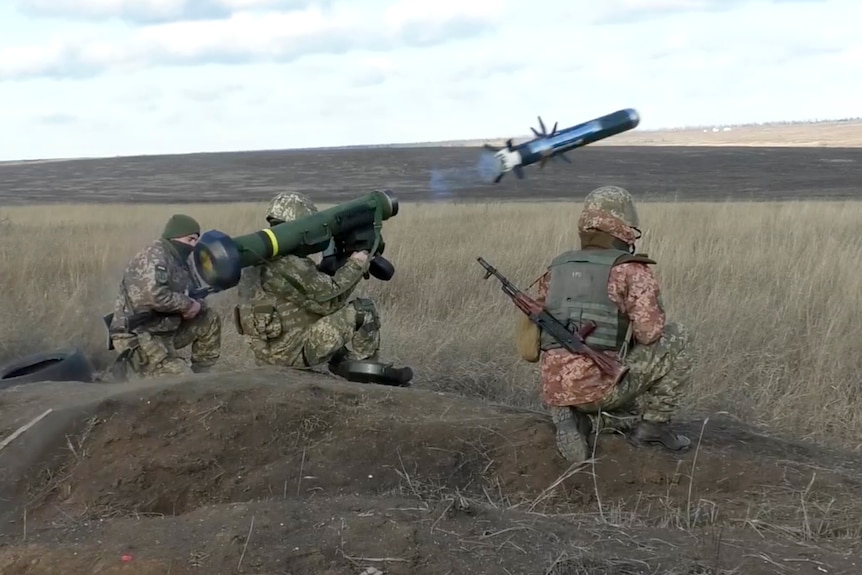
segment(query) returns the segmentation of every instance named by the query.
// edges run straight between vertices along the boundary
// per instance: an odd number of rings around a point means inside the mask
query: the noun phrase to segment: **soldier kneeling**
[[[570,326],[579,326],[590,319],[598,326],[584,341],[593,349],[622,360],[630,371],[617,385],[586,354],[572,354],[523,317],[518,324],[519,349],[523,358],[530,362],[540,361],[543,400],[549,405],[557,431],[557,443],[560,454],[571,461],[582,461],[589,456],[589,438],[600,412],[602,426],[624,431],[635,446],[657,443],[672,451],[689,448],[690,440],[671,431],[669,423],[690,383],[692,365],[687,349],[689,338],[685,326],[668,322],[661,303],[659,283],[649,265],[656,263],[643,255],[634,255],[635,242],[640,236],[638,215],[631,196],[624,188],[606,185],[590,192],[578,222],[581,249],[568,251],[556,257],[538,281],[537,301],[552,315]]]
[[[275,365],[298,368],[305,368],[327,364],[331,373],[347,378],[346,360],[377,360],[380,344],[380,318],[374,302],[369,299],[351,297],[356,287],[368,272],[370,262],[368,252],[356,252],[331,276],[319,270],[316,263],[309,257],[288,254],[244,270],[238,288],[240,303],[237,308],[238,331],[247,337],[251,350],[259,365]],[[300,219],[317,213],[317,208],[306,195],[295,193],[283,193],[272,199],[265,216],[271,226]],[[395,368],[387,366],[388,373],[397,385],[407,385],[414,375],[409,367]]]

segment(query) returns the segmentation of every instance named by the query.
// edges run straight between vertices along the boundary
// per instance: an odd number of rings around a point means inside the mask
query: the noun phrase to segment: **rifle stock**
[[[148,310],[131,314],[125,321],[125,326],[127,330],[131,332],[145,324],[158,318],[174,315],[180,315],[177,313],[170,313]],[[188,296],[199,301],[203,304],[203,300],[208,296],[221,290],[219,290],[211,286],[196,286],[189,289]],[[114,312],[110,312],[102,316],[102,321],[105,326],[107,333],[106,350],[114,350],[114,346],[111,336],[111,326],[114,316]]]
[[[627,374],[629,370],[628,366],[600,352],[593,349],[586,344],[585,339],[596,327],[595,322],[588,322],[581,326],[579,330],[573,332],[548,312],[537,302],[521,291],[482,257],[478,257],[477,261],[485,270],[484,280],[493,276],[500,281],[502,290],[527,317],[543,331],[547,333],[557,341],[566,349],[572,353],[579,353],[587,355],[595,362],[601,371],[614,378],[614,385],[618,384]]]

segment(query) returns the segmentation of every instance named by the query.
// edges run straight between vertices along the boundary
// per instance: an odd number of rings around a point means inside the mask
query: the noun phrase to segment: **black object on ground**
[[[94,382],[94,371],[91,364],[83,352],[77,348],[65,348],[56,351],[35,353],[0,366],[0,389],[28,383],[51,381]]]

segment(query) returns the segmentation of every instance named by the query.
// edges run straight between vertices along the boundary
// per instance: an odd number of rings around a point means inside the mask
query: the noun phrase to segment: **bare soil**
[[[507,175],[498,185],[481,181],[477,168],[480,149],[459,147],[327,149],[129,157],[82,160],[0,164],[0,206],[48,202],[76,203],[80,202],[173,203],[267,201],[279,191],[300,191],[320,202],[340,202],[375,189],[390,188],[401,201],[472,200],[528,201],[581,198],[598,185],[613,184],[629,187],[640,201],[679,199],[684,201],[717,200],[857,199],[862,178],[862,148],[762,147],[594,146],[583,147],[568,154],[573,163],[553,162],[543,169],[529,165],[524,181]]]
[[[680,423],[699,447],[683,455],[633,447],[616,435],[602,435],[594,461],[572,469],[555,451],[552,423],[545,413],[512,409],[422,389],[405,389],[347,383],[326,374],[262,369],[254,371],[132,384],[37,384],[6,391],[0,397],[0,420],[11,430],[51,406],[56,410],[1,452],[0,572],[6,575],[43,574],[352,574],[434,574],[461,573],[576,574],[859,573],[862,523],[862,459],[813,446],[778,441],[721,418]]]

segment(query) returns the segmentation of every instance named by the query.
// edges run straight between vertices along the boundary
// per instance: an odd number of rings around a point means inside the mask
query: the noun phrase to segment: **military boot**
[[[346,347],[342,347],[332,355],[328,362],[328,370],[333,374],[340,377],[345,377],[345,372],[343,368],[345,361],[348,357],[349,352]]]
[[[622,412],[615,412],[611,413],[602,411],[600,417],[599,414],[590,413],[589,416],[592,427],[594,433],[598,433],[625,435],[633,429],[639,420],[637,416]]]
[[[388,376],[397,381],[397,385],[403,387],[409,386],[414,374],[412,369],[408,366],[397,368],[389,366],[387,370],[387,376]]]
[[[636,447],[641,447],[650,444],[659,444],[668,450],[677,451],[685,450],[690,446],[691,442],[689,438],[683,435],[674,433],[667,422],[662,423],[658,422],[644,421],[639,421],[628,435],[629,442]]]
[[[559,453],[567,460],[574,463],[585,461],[589,457],[591,446],[590,438],[592,431],[592,426],[589,416],[570,407],[560,407],[552,406],[550,410],[553,421],[556,427],[556,442]]]
[[[214,364],[208,363],[192,363],[190,367],[194,374],[204,374],[212,372],[215,366]]]

